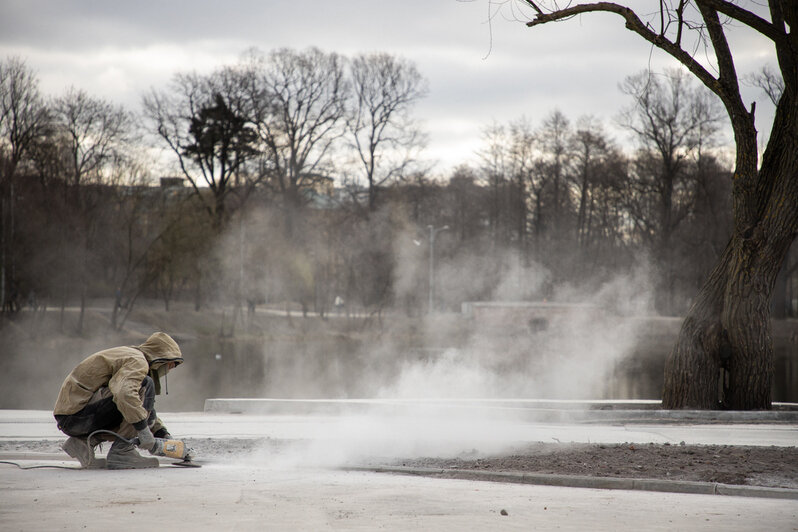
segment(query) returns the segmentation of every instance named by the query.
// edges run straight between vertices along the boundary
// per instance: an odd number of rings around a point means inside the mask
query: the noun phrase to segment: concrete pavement
[[[255,463],[205,465],[202,469],[163,468],[137,471],[21,470],[0,464],[0,520],[4,531],[53,530],[125,530],[148,529],[209,531],[232,530],[318,531],[323,530],[434,530],[439,532],[473,530],[600,530],[615,531],[664,530],[791,531],[798,520],[798,501],[627,491],[612,491],[437,479],[312,469],[277,469]]]
[[[486,445],[485,451],[525,442],[638,443],[672,443],[733,445],[798,446],[798,404],[778,404],[778,410],[763,412],[704,411],[669,411],[656,409],[659,401],[571,401],[503,400],[408,400],[370,399],[366,400],[208,399],[203,412],[158,412],[174,433],[185,437],[262,438],[293,440],[365,441],[376,444],[405,442],[416,447],[447,447],[450,443],[468,450],[475,445]],[[57,430],[50,411],[24,410],[0,410],[0,441],[14,439],[60,439],[64,436]]]
[[[202,469],[186,470],[170,466],[146,471],[23,470],[0,463],[0,519],[4,530],[137,528],[155,522],[166,528],[265,530],[519,530],[540,529],[587,530],[794,530],[798,521],[798,500],[643,491],[622,484],[609,491],[587,483],[581,488],[519,484],[517,479],[489,478],[495,482],[410,476],[340,469],[357,463],[362,457],[443,456],[474,450],[487,454],[531,442],[671,443],[798,446],[798,425],[788,422],[751,422],[706,420],[698,425],[659,420],[554,422],[537,421],[515,408],[429,407],[406,409],[365,408],[360,407],[333,413],[232,414],[219,412],[159,413],[173,434],[186,438],[235,439],[267,439],[280,444],[281,452],[273,452],[275,446],[242,456],[228,455],[220,447]],[[47,411],[0,410],[0,442],[21,441],[57,442],[64,439]],[[56,454],[17,453],[12,457],[22,465],[76,465]],[[13,456],[0,451],[0,461]]]

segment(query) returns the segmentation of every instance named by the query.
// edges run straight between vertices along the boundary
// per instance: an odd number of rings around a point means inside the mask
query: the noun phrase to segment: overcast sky
[[[0,0],[0,56],[21,55],[39,75],[42,90],[49,95],[58,95],[71,85],[138,111],[142,94],[151,87],[162,88],[175,72],[208,71],[220,65],[233,63],[244,50],[253,46],[265,51],[284,46],[300,49],[313,46],[350,56],[360,52],[385,51],[413,60],[429,82],[430,93],[415,111],[431,137],[427,156],[436,162],[439,175],[458,163],[473,161],[482,129],[493,122],[506,123],[524,114],[535,127],[556,108],[574,121],[582,115],[592,114],[610,126],[618,111],[630,101],[617,88],[623,78],[648,67],[659,70],[673,63],[625,29],[619,16],[595,15],[530,29],[512,18],[507,8],[488,25],[489,0],[346,0],[342,2],[285,0],[168,0],[123,2],[103,0]],[[752,33],[742,29],[735,32],[735,53],[740,73],[752,72],[773,59],[772,48]],[[751,87],[745,96],[758,100],[759,128],[766,136],[772,112],[759,91]]]

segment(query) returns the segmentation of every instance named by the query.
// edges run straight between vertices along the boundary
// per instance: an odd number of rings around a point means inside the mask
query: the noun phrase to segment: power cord
[[[72,467],[74,466],[50,465],[23,466],[21,464],[11,461],[0,460],[0,464],[6,464],[13,465],[23,470],[36,469],[45,468],[68,469],[73,470],[82,468]]]
[[[71,470],[78,469],[83,469],[71,466],[53,465],[48,465],[24,466],[16,462],[3,460],[0,460],[0,464],[4,464],[13,465],[23,470],[38,469],[44,468],[67,469]],[[101,429],[93,432],[86,438],[86,445],[90,455],[92,451],[92,447],[89,443],[95,435],[99,433],[107,433],[124,442],[130,444],[134,444],[134,442],[123,437],[119,434],[110,430]]]

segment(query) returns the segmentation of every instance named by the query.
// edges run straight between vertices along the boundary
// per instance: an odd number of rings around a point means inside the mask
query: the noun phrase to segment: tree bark
[[[737,410],[770,409],[772,402],[771,391],[774,366],[771,332],[771,302],[777,276],[798,230],[798,98],[792,93],[785,93],[778,106],[770,140],[755,180],[745,180],[751,189],[735,192],[735,231],[718,264],[703,287],[685,319],[678,339],[666,363],[663,399],[663,408],[728,408]]]

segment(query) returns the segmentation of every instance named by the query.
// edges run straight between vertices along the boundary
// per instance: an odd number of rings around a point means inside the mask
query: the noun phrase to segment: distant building
[[[160,187],[165,189],[166,188],[184,187],[184,178],[180,177],[160,177]]]

